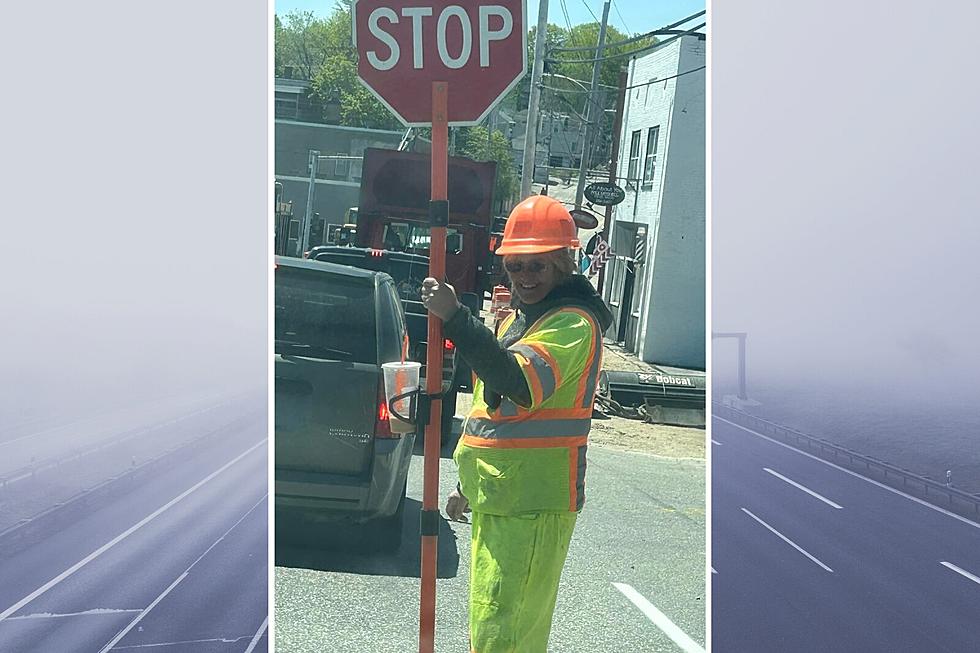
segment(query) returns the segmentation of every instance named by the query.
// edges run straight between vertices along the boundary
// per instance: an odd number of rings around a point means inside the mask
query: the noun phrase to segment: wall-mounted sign
[[[595,229],[599,224],[597,216],[590,212],[580,209],[571,209],[570,213],[576,226],[581,229]]]
[[[593,204],[604,206],[612,206],[621,203],[625,198],[625,192],[622,188],[611,182],[595,182],[587,186],[584,191],[585,197]]]

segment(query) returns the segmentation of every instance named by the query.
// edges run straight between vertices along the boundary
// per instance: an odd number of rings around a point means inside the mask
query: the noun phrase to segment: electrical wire
[[[626,45],[643,39],[649,37],[667,33],[673,29],[705,14],[704,10],[671,24],[643,34],[638,35],[626,40],[608,44],[604,47],[612,47]],[[575,51],[596,50],[595,45],[575,48],[554,48],[555,51],[559,51],[568,52]]]
[[[591,9],[586,1],[587,0],[582,0],[582,1],[586,8],[598,24],[600,20]]]
[[[669,77],[652,80],[644,83],[627,86],[625,90],[629,90],[663,82],[705,69],[705,65],[686,71],[677,74]]]
[[[612,6],[621,20],[625,30],[624,34],[631,35],[631,32],[627,23],[620,12],[615,0],[612,0]]]
[[[561,60],[562,63],[594,63],[597,61],[606,61],[635,55],[670,43],[686,35],[699,35],[704,36],[704,34],[695,31],[705,26],[704,22],[692,28],[677,34],[667,40],[659,42],[627,52],[619,53],[599,58],[568,60]],[[546,59],[546,61],[555,62],[559,60]]]

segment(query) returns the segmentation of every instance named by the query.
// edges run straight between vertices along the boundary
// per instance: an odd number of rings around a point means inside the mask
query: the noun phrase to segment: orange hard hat
[[[527,254],[542,253],[565,248],[579,248],[580,243],[576,235],[576,227],[568,210],[556,199],[544,195],[534,195],[519,203],[511,212],[505,225],[502,245],[494,252],[498,255]]]

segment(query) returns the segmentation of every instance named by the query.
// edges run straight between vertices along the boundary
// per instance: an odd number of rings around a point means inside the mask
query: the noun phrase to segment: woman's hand
[[[465,512],[470,512],[467,499],[462,495],[458,489],[454,489],[448,496],[446,504],[446,512],[451,520],[464,523],[468,523],[468,519],[464,515]]]
[[[453,317],[460,306],[453,286],[446,283],[441,283],[432,277],[428,277],[423,280],[421,287],[421,296],[424,306],[443,321],[447,321]]]

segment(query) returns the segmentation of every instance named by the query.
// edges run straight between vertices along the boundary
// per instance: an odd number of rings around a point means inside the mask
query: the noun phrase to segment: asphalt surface
[[[195,653],[218,653],[268,650],[266,622],[268,603],[268,458],[265,420],[256,420],[254,425],[196,447],[188,457],[150,477],[48,535],[32,547],[7,556],[0,563],[0,649],[6,653],[47,653],[119,651],[138,649]]]
[[[719,653],[767,652],[974,653],[980,649],[980,524],[933,507],[716,417],[712,423],[712,651]]]
[[[705,541],[704,461],[668,459],[592,446],[588,451],[587,501],[573,537],[562,580],[549,649],[558,652],[698,651],[704,644]],[[368,554],[357,549],[355,530],[311,529],[289,533],[276,543],[275,600],[275,633],[277,653],[382,652],[418,650],[418,632],[420,547],[417,534],[423,470],[421,448],[417,446],[410,473],[403,545],[395,555]],[[438,559],[436,651],[467,651],[467,596],[471,526],[442,519]],[[444,446],[440,467],[440,508],[456,480],[450,445]],[[674,625],[656,625],[614,582],[631,587]],[[683,634],[694,639],[684,649],[668,636],[662,626],[683,642]]]

